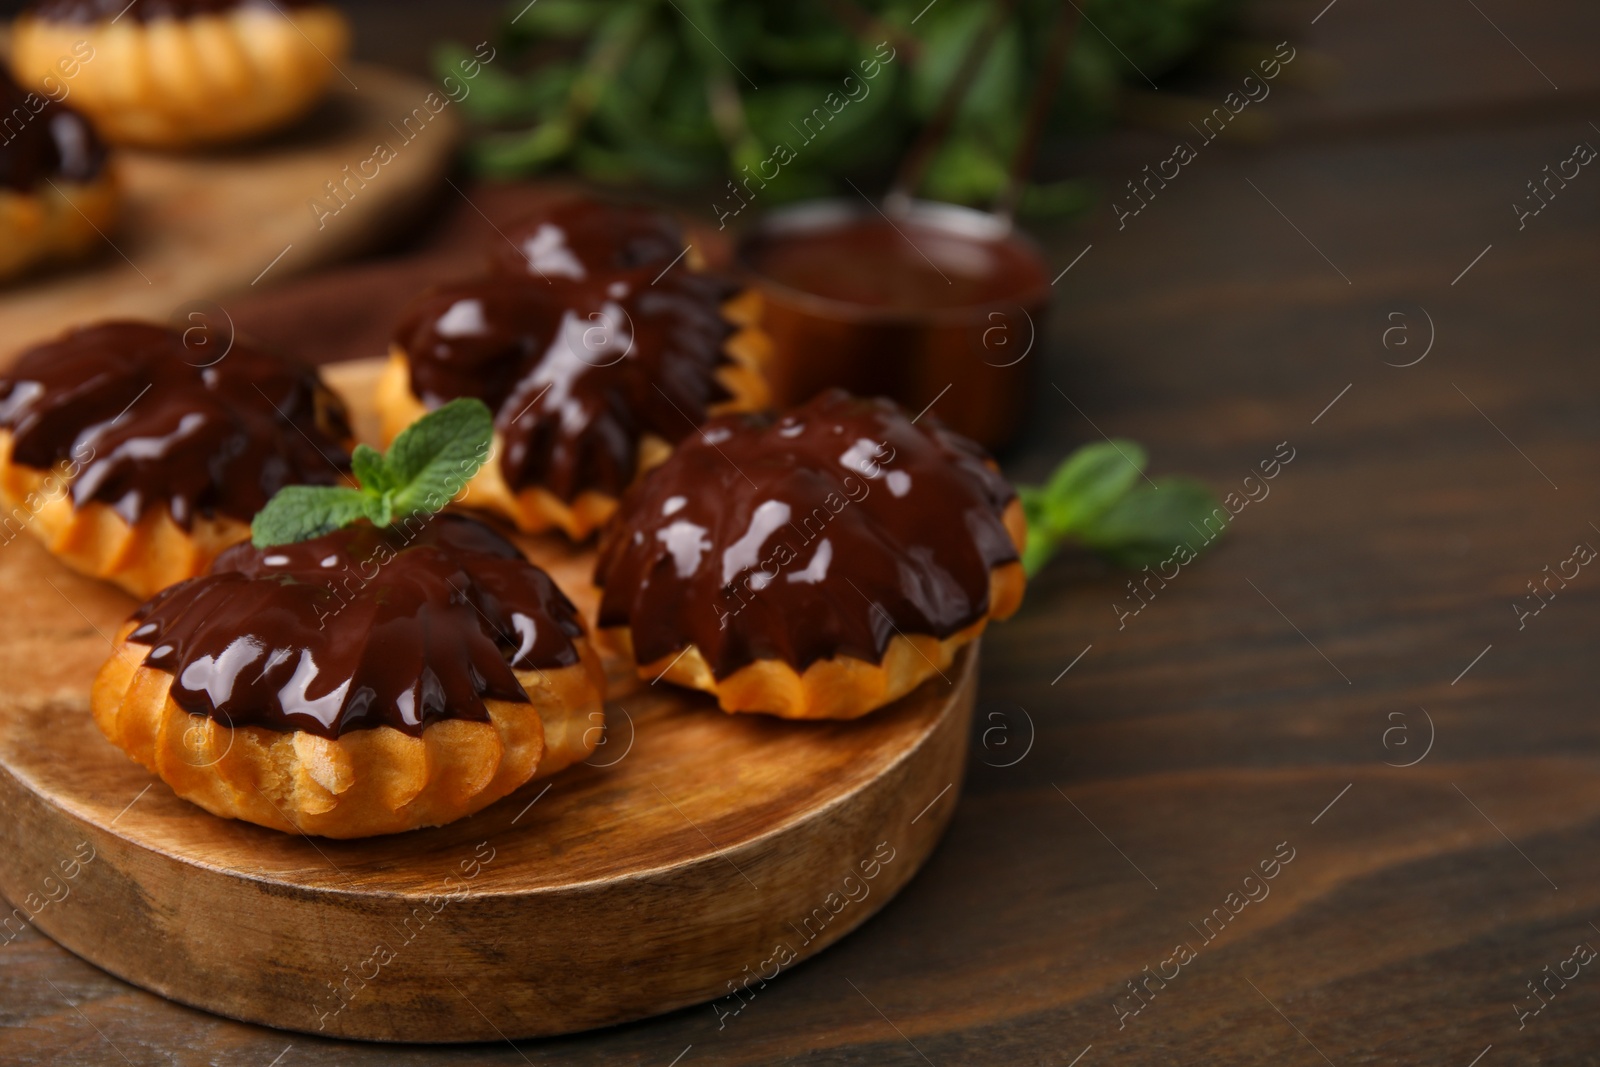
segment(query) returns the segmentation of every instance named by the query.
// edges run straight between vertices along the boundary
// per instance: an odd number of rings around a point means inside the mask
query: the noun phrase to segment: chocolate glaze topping
[[[209,574],[172,586],[139,608],[130,640],[152,647],[144,662],[173,676],[170,696],[183,709],[234,726],[252,725],[279,731],[303,730],[328,738],[385,725],[418,737],[429,724],[448,719],[489,722],[485,699],[527,704],[527,693],[513,671],[556,669],[580,662],[574,640],[584,633],[576,610],[550,579],[496,531],[467,517],[445,514],[414,517],[382,530],[363,522],[310,541],[259,550],[245,542],[222,553]]]
[[[4,67],[0,65],[0,187],[28,193],[49,180],[84,183],[97,177],[105,167],[106,149],[87,121],[78,113],[36,92],[25,91],[14,82]]]
[[[200,15],[214,15],[244,7],[260,7],[270,12],[274,7],[286,9],[313,6],[326,0],[133,0],[130,7],[128,0],[36,0],[28,9],[29,13],[43,20],[58,23],[88,23],[116,18],[126,9],[122,17],[145,22],[168,18],[187,18]]]
[[[12,431],[14,462],[42,471],[68,463],[74,504],[102,501],[132,524],[151,507],[167,504],[175,521],[189,529],[195,515],[222,515],[248,522],[283,485],[333,484],[350,462],[342,443],[351,436],[343,406],[311,369],[237,339],[223,358],[186,347],[183,334],[156,324],[111,322],[80,328],[24,352],[0,379],[0,429]]]
[[[814,661],[844,655],[878,664],[896,632],[945,638],[978,621],[988,611],[990,570],[1019,557],[1000,516],[1015,493],[974,443],[936,427],[914,425],[890,401],[857,399],[833,389],[777,420],[737,414],[714,419],[627,494],[600,545],[595,582],[604,587],[598,625],[630,627],[637,661],[651,664],[695,644],[720,679],[757,660],[780,659],[801,672]]]
[[[618,205],[590,199],[574,199],[558,203],[540,213],[525,218],[507,228],[505,242],[497,242],[491,249],[490,264],[492,272],[516,276],[530,276],[556,284],[584,283],[596,278],[614,280],[622,275],[643,273],[639,281],[648,282],[683,253],[688,243],[676,221],[669,215],[638,205]]]
[[[496,254],[492,277],[432,289],[414,302],[395,333],[395,343],[410,359],[412,392],[431,408],[461,395],[481,398],[496,412],[496,427],[504,441],[500,468],[513,490],[538,484],[567,502],[590,489],[617,496],[636,475],[639,440],[647,434],[679,442],[706,418],[710,407],[731,397],[713,374],[730,360],[722,347],[735,328],[723,318],[720,306],[738,290],[729,282],[670,264],[685,248],[671,220],[651,212],[580,201],[566,203],[511,229],[520,253]]]

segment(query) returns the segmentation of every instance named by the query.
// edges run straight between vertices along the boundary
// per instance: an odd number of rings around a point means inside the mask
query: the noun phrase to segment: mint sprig
[[[1045,485],[1017,487],[1027,520],[1028,538],[1022,561],[1029,577],[1038,572],[1067,540],[1075,541],[1118,565],[1137,568],[1169,558],[1180,544],[1188,544],[1195,553],[1203,550],[1209,539],[1196,532],[1221,506],[1209,488],[1189,478],[1167,477],[1146,481],[1144,475],[1147,458],[1145,450],[1133,441],[1117,440],[1083,446],[1065,459]]]
[[[360,486],[288,486],[279,491],[252,521],[252,542],[258,549],[320,537],[364,518],[381,527],[414,514],[437,512],[458,495],[491,454],[494,419],[487,405],[476,399],[460,397],[423,416],[397,436],[386,455],[366,445],[358,445],[351,456],[352,472]]]

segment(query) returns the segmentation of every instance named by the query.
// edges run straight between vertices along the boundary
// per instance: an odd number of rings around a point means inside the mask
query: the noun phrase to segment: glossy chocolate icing
[[[123,18],[146,22],[167,18],[187,18],[202,15],[214,15],[245,7],[261,8],[270,12],[275,7],[283,9],[299,8],[318,5],[326,0],[131,0],[78,0],[36,0],[28,9],[28,13],[42,20],[57,23],[86,23]]]
[[[179,331],[148,323],[110,322],[80,328],[24,352],[0,378],[0,427],[13,433],[13,462],[41,471],[68,462],[75,507],[93,500],[108,504],[131,524],[151,508],[165,504],[178,524],[189,529],[196,515],[222,515],[248,523],[278,490],[288,484],[334,484],[350,462],[342,443],[351,435],[342,405],[310,368],[237,339],[220,361],[207,350],[190,350]]]
[[[1015,493],[974,443],[934,426],[915,425],[891,401],[858,399],[833,389],[777,420],[737,414],[714,419],[627,494],[600,545],[595,582],[603,587],[599,626],[629,626],[637,661],[652,664],[695,644],[720,679],[757,660],[778,659],[801,671],[817,660],[845,655],[878,664],[895,633],[948,637],[980,620],[989,608],[990,570],[1019,558],[1000,516]]]
[[[222,553],[209,574],[172,586],[139,608],[129,640],[152,647],[144,662],[173,676],[170,696],[183,709],[234,726],[258,726],[279,731],[303,730],[328,738],[385,725],[418,737],[429,724],[446,719],[488,722],[487,699],[527,704],[528,696],[513,671],[556,669],[580,662],[574,640],[584,633],[575,609],[544,572],[526,561],[512,544],[489,527],[462,515],[418,515],[381,530],[363,521],[313,540],[261,549],[244,542]]]
[[[651,212],[576,201],[560,205],[510,230],[521,252],[496,252],[491,277],[435,288],[414,301],[395,333],[395,344],[409,356],[412,392],[431,408],[462,395],[483,399],[496,413],[496,429],[502,436],[501,470],[513,490],[537,485],[570,502],[589,489],[616,496],[635,479],[640,439],[649,434],[677,443],[704,421],[710,407],[731,398],[714,373],[731,361],[722,348],[735,328],[724,319],[720,306],[737,291],[735,285],[672,262],[685,248],[672,220]]]
[[[671,216],[639,205],[615,204],[585,198],[558,202],[542,212],[523,218],[505,229],[506,240],[491,247],[490,266],[495,273],[538,278],[554,284],[576,283],[581,285],[597,278],[614,281],[618,276],[647,272],[633,280],[646,283],[686,251],[688,244],[681,228]]]
[[[78,113],[35,92],[25,91],[12,80],[4,67],[0,65],[0,187],[26,193],[44,185],[47,179],[76,183],[92,181],[104,168],[107,150],[87,121]]]

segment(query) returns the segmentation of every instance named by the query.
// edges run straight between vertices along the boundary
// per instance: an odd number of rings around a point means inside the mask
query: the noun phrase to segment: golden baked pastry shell
[[[89,117],[103,137],[112,143],[174,149],[235,142],[281,128],[304,114],[320,99],[348,52],[350,33],[345,17],[330,4],[288,9],[273,6],[245,5],[219,13],[177,18],[103,20],[86,24],[52,22],[29,14],[19,17],[12,28],[11,66],[18,83],[37,89],[64,83],[70,87],[69,104]],[[76,56],[75,73],[65,81],[59,63]]]
[[[27,192],[0,188],[0,282],[10,280],[39,265],[80,258],[91,252],[114,226],[118,215],[118,183],[109,161],[100,175],[90,182],[82,183],[52,179]]]
[[[128,640],[138,623],[129,621],[118,634],[114,653],[96,676],[90,701],[97,726],[111,742],[168,784],[177,795],[220,817],[239,819],[284,832],[345,839],[372,836],[446,824],[482,809],[528,782],[586,757],[598,743],[603,727],[603,670],[588,640],[578,639],[580,663],[556,670],[516,672],[531,700],[527,705],[486,699],[490,722],[446,720],[427,725],[417,737],[387,726],[351,731],[331,740],[306,731],[279,731],[253,726],[230,727],[208,716],[188,714],[169,697],[172,675],[142,663],[150,647]]]
[[[854,719],[891,703],[950,667],[959,649],[978,637],[991,619],[1005,619],[1019,609],[1027,582],[1020,562],[1011,562],[990,570],[989,611],[973,625],[942,639],[927,635],[898,633],[890,641],[879,664],[845,655],[819,660],[800,671],[780,659],[760,659],[718,680],[698,647],[692,644],[681,652],[636,667],[641,678],[666,681],[711,693],[725,711],[763,713],[791,719]],[[1025,543],[1026,527],[1021,502],[1013,500],[1001,516],[1020,553]],[[619,627],[603,631],[604,638],[632,660],[631,628]]]
[[[0,429],[0,545],[24,532],[38,539],[54,555],[79,573],[106,580],[143,599],[179,581],[205,573],[223,550],[250,537],[250,524],[224,516],[196,515],[189,530],[177,524],[165,503],[150,507],[131,525],[111,506],[94,500],[74,507],[70,486],[74,471],[70,460],[47,472],[18,464],[12,460],[13,438],[10,431]]]

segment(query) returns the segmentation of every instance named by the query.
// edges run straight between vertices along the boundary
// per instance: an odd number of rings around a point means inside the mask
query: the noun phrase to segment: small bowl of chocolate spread
[[[1049,271],[1039,250],[1001,216],[951,204],[912,200],[886,212],[865,201],[825,200],[798,204],[769,213],[739,244],[737,258],[766,296],[764,327],[773,339],[776,354],[769,372],[778,404],[797,405],[829,386],[841,386],[860,395],[889,395],[913,412],[931,405],[945,424],[991,448],[1000,448],[1015,434],[1024,407],[1033,354],[1041,344],[1050,291]]]

